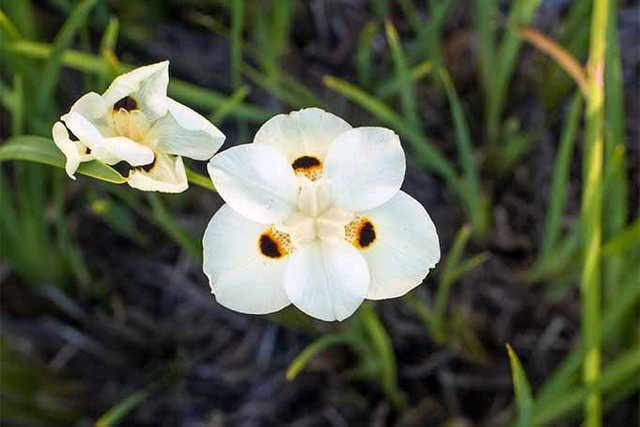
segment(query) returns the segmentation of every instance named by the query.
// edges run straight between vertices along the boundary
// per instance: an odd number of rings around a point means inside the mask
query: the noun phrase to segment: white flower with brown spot
[[[117,77],[102,95],[92,92],[82,96],[60,120],[54,124],[52,132],[54,141],[66,157],[65,171],[72,179],[80,163],[96,159],[110,165],[126,161],[131,167],[128,177],[128,185],[141,190],[178,193],[188,189],[187,177],[181,155],[197,160],[209,160],[224,142],[225,136],[212,124],[198,113],[168,97],[167,88],[169,80],[168,61],[158,63],[141,67]]]
[[[222,305],[242,313],[263,314],[277,311],[292,303],[308,315],[327,321],[342,320],[350,316],[365,299],[383,299],[399,297],[419,285],[440,259],[439,242],[435,227],[423,206],[400,189],[405,173],[405,157],[398,136],[391,130],[378,127],[353,128],[341,118],[316,108],[309,108],[272,118],[260,128],[253,143],[234,147],[212,157],[208,169],[215,186],[226,203],[211,219],[204,236],[204,269],[217,300]]]

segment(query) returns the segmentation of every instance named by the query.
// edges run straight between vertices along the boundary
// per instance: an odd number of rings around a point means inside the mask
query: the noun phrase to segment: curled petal
[[[152,138],[157,139],[159,149],[170,154],[179,155],[197,160],[208,160],[218,151],[225,139],[224,134],[205,118],[193,110],[169,98],[167,99],[169,112],[155,123],[151,130]]]
[[[278,258],[266,248],[260,246],[260,241],[265,231],[265,225],[250,220],[237,213],[227,205],[223,205],[209,222],[203,238],[204,258],[204,271],[209,279],[212,291],[220,304],[235,311],[252,314],[262,314],[275,312],[290,304],[283,285],[283,272],[286,265],[285,249]]]
[[[132,103],[144,113],[151,122],[165,115],[168,109],[167,100],[167,90],[169,78],[168,71],[169,61],[164,61],[158,63],[140,67],[119,76],[114,80],[102,96],[106,104],[110,107],[125,99],[130,103]]]
[[[128,184],[134,188],[145,191],[154,191],[170,193],[179,193],[185,191],[188,187],[188,183],[185,168],[181,157],[169,155],[164,153],[156,152],[152,163],[132,170],[129,175]]]
[[[325,321],[344,320],[354,313],[357,308],[362,302],[367,292],[369,281],[369,273],[365,260],[352,245],[344,241],[333,243],[317,241],[298,248],[292,255],[284,274],[284,284],[286,293],[293,304],[306,314]]]
[[[258,131],[254,139],[254,143],[270,145],[285,155],[291,164],[302,157],[309,156],[323,162],[326,153],[333,140],[346,131],[351,129],[350,125],[339,117],[318,108],[307,108],[287,114],[279,114],[268,120]]]
[[[211,159],[208,165],[208,171],[217,190],[224,200],[237,212],[249,219],[265,224],[272,224],[283,220],[294,210],[298,194],[298,189],[295,174],[283,155],[273,148],[268,146],[251,144],[246,144],[239,146],[233,147],[218,154]]]
[[[93,156],[87,155],[87,146],[78,140],[72,140],[66,127],[62,122],[56,122],[52,129],[52,136],[55,144],[63,153],[66,157],[65,170],[69,177],[75,180],[75,176],[74,175],[81,162],[91,160]]]
[[[389,129],[377,127],[360,127],[341,134],[332,144],[325,159],[323,176],[328,178],[332,183],[334,205],[347,210],[356,211],[368,210],[380,205],[388,200],[398,192],[403,181],[406,167],[404,152],[400,144],[399,137]]]
[[[71,108],[70,112],[78,113],[89,120],[98,120],[104,118],[109,111],[109,107],[104,100],[102,96],[94,92],[91,92],[84,95],[75,102]]]

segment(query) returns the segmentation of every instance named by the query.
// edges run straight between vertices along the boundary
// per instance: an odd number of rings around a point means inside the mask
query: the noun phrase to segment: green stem
[[[608,0],[594,0],[591,27],[591,40],[588,66],[588,82],[586,139],[584,173],[583,197],[581,209],[581,218],[583,233],[583,262],[581,280],[582,314],[582,326],[585,345],[590,349],[585,356],[583,363],[583,382],[594,391],[589,392],[584,402],[585,422],[586,427],[600,427],[602,423],[602,401],[600,392],[596,389],[591,388],[600,378],[601,370],[601,351],[598,339],[600,334],[601,272],[602,206],[603,154],[604,75],[606,48],[606,34],[608,7]]]

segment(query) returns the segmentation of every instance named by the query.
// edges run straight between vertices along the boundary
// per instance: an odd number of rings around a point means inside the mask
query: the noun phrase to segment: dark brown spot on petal
[[[259,245],[261,253],[266,256],[270,258],[274,258],[276,259],[282,257],[282,253],[278,244],[273,238],[270,234],[262,234],[260,237]]]
[[[355,247],[359,249],[368,249],[373,245],[377,237],[376,229],[373,222],[369,218],[362,216],[357,216],[350,223],[345,226],[345,239],[351,243]]]
[[[132,111],[137,109],[137,102],[133,98],[129,96],[125,96],[125,97],[121,99],[114,104],[113,109],[114,111],[118,111],[121,109],[123,109],[127,111]]]
[[[311,156],[301,156],[295,160],[292,164],[293,169],[296,173],[301,174],[314,181],[320,176],[322,169],[322,162],[318,158]]]
[[[361,227],[358,231],[358,238],[357,236],[358,245],[362,248],[366,248],[370,246],[374,242],[376,238],[376,233],[375,229],[373,225],[370,221],[366,220],[361,223]]]
[[[258,240],[258,247],[261,254],[269,258],[274,260],[283,258],[293,251],[295,250],[292,245],[288,234],[277,231],[274,227],[270,227],[261,234]]]
[[[314,157],[310,156],[302,156],[297,159],[292,163],[292,167],[296,170],[301,169],[307,169],[320,166],[321,164],[320,160]]]
[[[85,154],[89,155],[89,153],[90,155],[92,151],[91,150],[89,147],[86,147],[85,150]]]

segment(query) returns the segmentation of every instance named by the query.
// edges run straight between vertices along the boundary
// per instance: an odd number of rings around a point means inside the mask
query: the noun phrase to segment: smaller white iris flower
[[[233,147],[212,157],[208,169],[215,187],[226,203],[211,219],[204,236],[204,271],[218,302],[224,306],[243,313],[262,314],[278,311],[292,303],[308,315],[325,321],[342,320],[352,315],[364,299],[383,299],[399,297],[419,285],[440,259],[439,242],[435,227],[424,207],[400,188],[405,172],[405,156],[398,137],[393,131],[379,127],[354,128],[337,116],[316,108],[274,116],[259,129],[253,143]]]
[[[198,113],[168,97],[167,90],[169,80],[168,61],[141,67],[117,77],[102,95],[92,92],[82,96],[60,120],[54,124],[52,131],[54,142],[66,157],[65,170],[72,179],[81,162],[96,160],[111,165],[124,161],[131,166],[127,181],[130,186],[144,191],[181,192],[188,188],[186,173],[181,155],[197,160],[209,160],[224,142],[225,136],[212,124]]]

